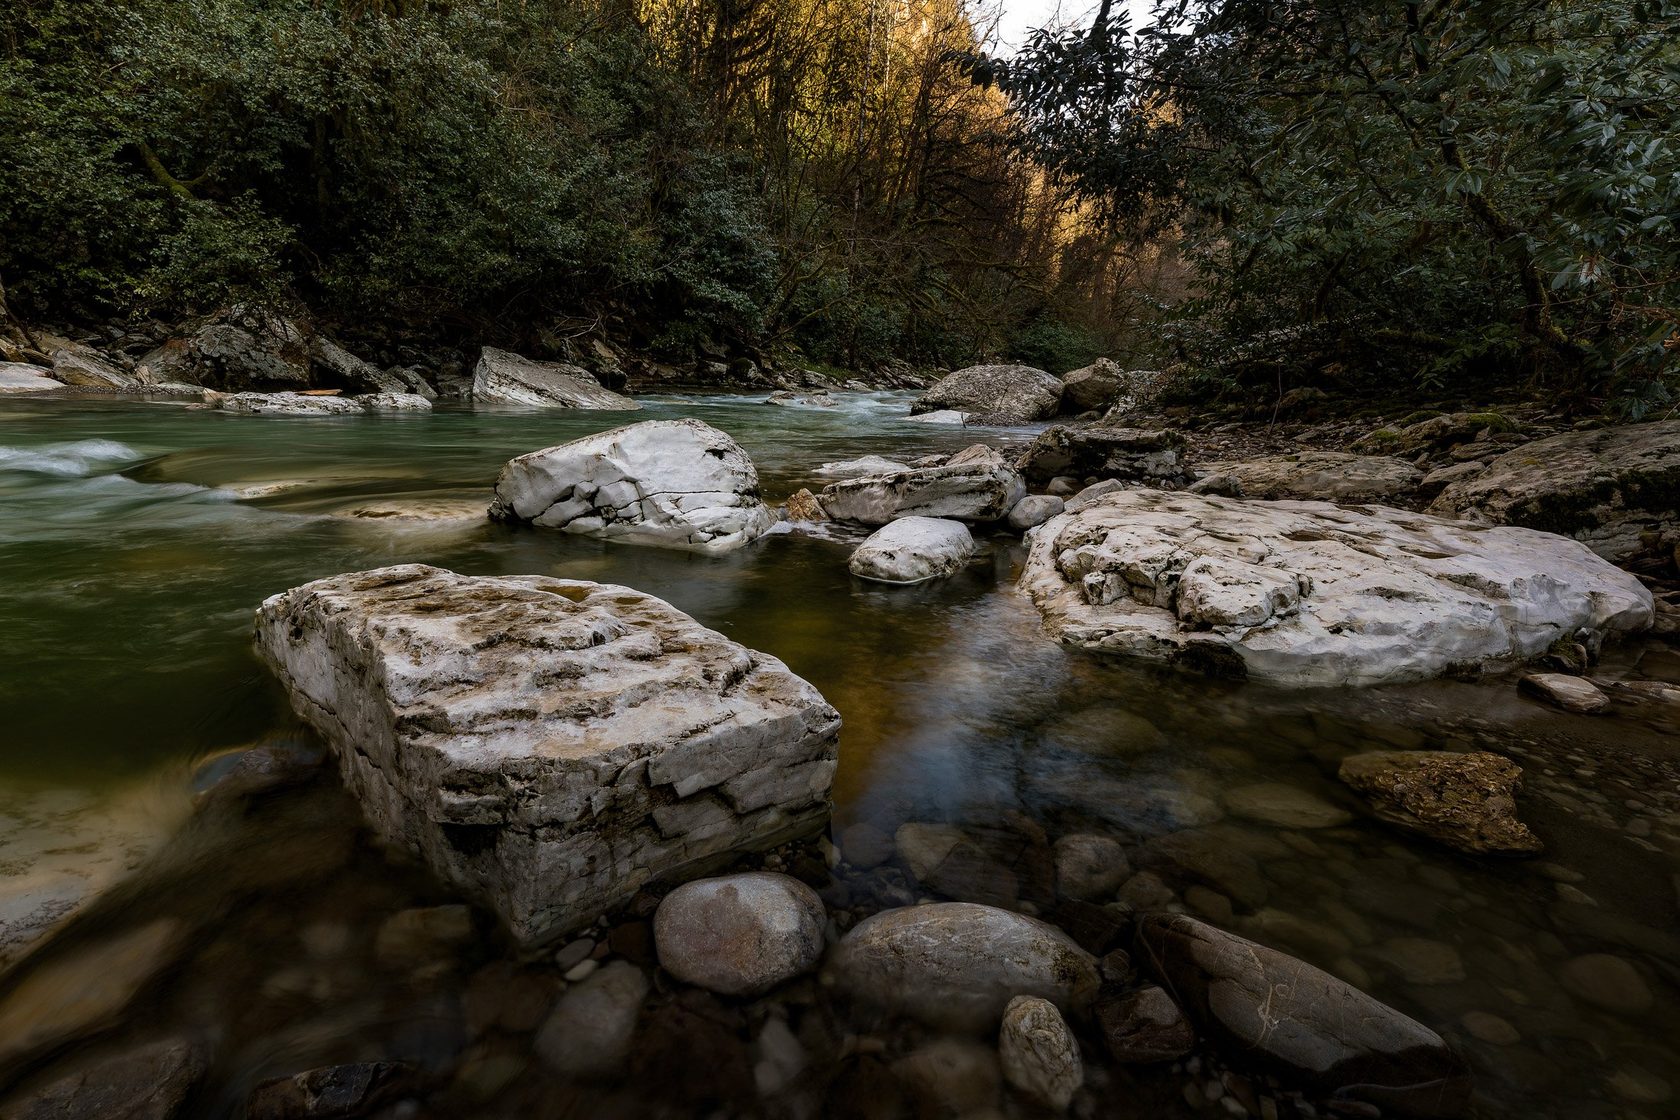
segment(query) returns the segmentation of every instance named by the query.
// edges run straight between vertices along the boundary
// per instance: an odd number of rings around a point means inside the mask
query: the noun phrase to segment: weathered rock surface
[[[1461,1116],[1468,1109],[1470,1085],[1465,1066],[1435,1032],[1332,976],[1286,955],[1182,915],[1154,914],[1140,918],[1134,957],[1168,990],[1200,1031],[1218,1045],[1223,1057],[1315,1092],[1369,1103],[1401,1115],[1435,1117]]]
[[[965,368],[950,374],[936,383],[910,406],[913,416],[947,410],[964,412],[983,417],[985,422],[1000,424],[1023,424],[1054,416],[1058,410],[1062,392],[1062,381],[1042,370],[1022,365],[985,365]]]
[[[390,1104],[413,1084],[415,1071],[410,1065],[398,1062],[360,1062],[319,1068],[263,1082],[254,1089],[246,1105],[245,1120],[347,1120],[376,1114],[381,1107]]]
[[[1034,528],[1062,512],[1066,506],[1062,498],[1049,495],[1028,495],[1016,503],[1009,512],[1006,521],[1010,528],[1022,532]]]
[[[815,469],[813,473],[822,477],[841,478],[852,478],[900,473],[911,469],[909,464],[876,455],[866,455],[855,459],[825,463]]]
[[[1031,1099],[1055,1111],[1065,1110],[1084,1081],[1083,1065],[1078,1042],[1055,1004],[1037,996],[1017,996],[1006,1006],[999,1034],[999,1057],[1005,1080]]]
[[[630,411],[639,410],[641,406],[632,399],[606,389],[583,367],[564,363],[539,361],[486,346],[474,370],[470,395],[473,404],[534,408],[549,407]]]
[[[1061,894],[1071,899],[1105,901],[1113,898],[1120,886],[1131,874],[1131,868],[1123,846],[1111,837],[1085,833],[1065,835],[1055,842],[1054,851],[1058,888]]]
[[[1653,599],[1638,581],[1569,539],[1510,527],[1482,527],[1379,507],[1344,508],[1324,503],[1245,501],[1153,491],[1121,491],[1069,503],[1069,511],[1033,531],[1022,583],[1060,641],[1092,650],[1178,662],[1209,670],[1305,685],[1360,684],[1427,678],[1451,669],[1537,657],[1560,637],[1585,631],[1602,637],[1649,626]]]
[[[137,378],[111,364],[90,347],[77,345],[58,349],[53,352],[53,376],[67,386],[100,389],[138,389],[141,384]]]
[[[800,489],[789,496],[783,507],[789,520],[804,522],[820,522],[828,520],[828,516],[816,496],[808,489]]]
[[[1464,851],[1479,854],[1533,854],[1542,850],[1542,843],[1516,815],[1515,793],[1520,787],[1521,767],[1504,757],[1486,752],[1380,751],[1352,755],[1342,761],[1338,777],[1369,800],[1378,818]]]
[[[1058,929],[1024,915],[971,903],[949,902],[891,910],[872,916],[849,931],[832,954],[830,966],[837,987],[853,1001],[882,1010],[906,1014],[933,1025],[963,1030],[986,1030],[996,1025],[1010,1001],[1018,995],[1041,996],[1065,1011],[1078,1011],[1090,1003],[1100,982],[1094,958]]]
[[[523,455],[505,463],[497,481],[490,517],[630,543],[719,553],[745,546],[772,527],[775,517],[760,498],[758,472],[745,451],[726,434],[694,418],[646,422],[622,427]]]
[[[0,363],[0,395],[21,394],[62,390],[66,386],[51,376],[51,371],[43,367],[21,363]]]
[[[951,575],[962,568],[973,554],[976,546],[968,527],[959,521],[919,516],[896,519],[875,532],[854,550],[849,562],[849,571],[861,578],[884,583],[911,584]]]
[[[302,323],[252,307],[238,307],[183,337],[171,339],[141,358],[137,371],[143,380],[193,384],[230,392],[299,390],[311,387],[312,336]]]
[[[1099,358],[1089,366],[1073,370],[1063,376],[1062,411],[1072,414],[1077,414],[1108,409],[1120,403],[1123,396],[1127,395],[1132,380],[1130,374],[1109,358]]]
[[[913,415],[906,418],[911,422],[938,425],[965,426],[973,420],[979,423],[971,413],[950,409],[941,409],[930,412]]]
[[[1017,463],[1030,484],[1046,484],[1057,476],[1093,477],[1159,485],[1189,480],[1183,464],[1184,437],[1173,430],[1149,430],[1101,425],[1083,427],[1058,425],[1041,432]]]
[[[561,1076],[572,1078],[607,1078],[621,1072],[629,1055],[642,1006],[651,988],[643,971],[627,961],[619,960],[607,964],[565,992],[534,1040],[533,1048],[546,1065]]]
[[[984,445],[974,445],[940,465],[881,475],[860,477],[829,484],[818,497],[831,518],[882,526],[895,519],[914,516],[976,522],[994,522],[1004,518],[1027,491],[1021,476],[997,451]]]
[[[1531,673],[1523,676],[1518,682],[1522,690],[1547,701],[1565,710],[1583,714],[1598,713],[1609,706],[1609,697],[1590,681],[1583,678],[1561,673]]]
[[[522,943],[540,942],[576,928],[655,880],[698,872],[727,852],[768,846],[819,826],[826,817],[839,727],[838,713],[780,662],[732,642],[657,599],[624,587],[541,577],[466,577],[423,565],[406,565],[318,580],[267,600],[257,614],[257,649],[282,678],[295,708],[336,750],[347,783],[380,833],[419,852],[440,877],[490,904]]]
[[[1253,460],[1208,463],[1199,470],[1205,475],[1221,475],[1235,482],[1240,497],[1265,500],[1300,499],[1346,502],[1388,502],[1407,496],[1418,488],[1424,474],[1409,462],[1386,456],[1367,456],[1331,451],[1305,451]]]
[[[1095,1011],[1110,1054],[1118,1063],[1145,1064],[1175,1060],[1189,1053],[1196,1041],[1195,1031],[1170,995],[1162,987],[1150,985],[1116,999],[1100,1003]]]
[[[1431,512],[1521,526],[1573,537],[1608,559],[1624,561],[1672,544],[1680,525],[1680,419],[1559,434],[1522,445],[1489,461],[1486,470],[1448,485],[1431,506]]]
[[[43,1088],[0,1105],[0,1120],[170,1120],[183,1115],[182,1106],[206,1073],[207,1064],[200,1048],[187,1039],[166,1038],[99,1062],[52,1082]]]
[[[213,409],[232,413],[272,416],[331,416],[391,412],[431,411],[430,400],[416,394],[382,393],[351,397],[280,392],[270,393],[246,392],[230,394],[207,391],[204,399]]]
[[[821,956],[826,915],[821,900],[811,888],[790,876],[772,873],[744,873],[690,882],[676,888],[662,900],[654,919],[654,933],[660,964],[678,979],[725,995],[758,995],[812,968]]]

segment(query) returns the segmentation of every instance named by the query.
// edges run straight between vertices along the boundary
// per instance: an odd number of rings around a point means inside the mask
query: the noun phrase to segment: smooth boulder
[[[832,953],[828,970],[840,992],[861,1005],[888,1012],[905,1014],[932,1025],[957,1030],[989,1030],[997,1025],[1010,1001],[1021,995],[1041,996],[1065,1012],[1082,1011],[1095,995],[1100,980],[1094,958],[1060,930],[1038,920],[1013,912],[973,903],[948,902],[889,910],[872,916],[850,930]]]
[[[1037,527],[1063,511],[1066,505],[1061,497],[1046,495],[1028,495],[1014,505],[1005,519],[1010,528],[1023,532]]]
[[[625,411],[639,410],[641,406],[630,398],[606,389],[583,367],[566,363],[539,361],[506,351],[485,346],[473,371],[470,398],[474,404],[527,408],[566,408]]]
[[[531,1047],[548,1068],[566,1078],[609,1078],[621,1072],[629,1055],[642,1006],[651,988],[645,973],[626,960],[614,960],[587,977],[564,993],[534,1039]]]
[[[718,553],[743,547],[769,530],[776,518],[761,499],[757,469],[744,450],[726,434],[696,419],[636,423],[523,455],[508,461],[498,476],[490,518],[631,543]]]
[[[1151,430],[1103,425],[1082,426],[1056,425],[1039,434],[1017,463],[1029,483],[1042,486],[1059,476],[1092,477],[1158,485],[1182,483],[1189,478],[1184,466],[1185,441],[1182,435],[1170,429]]]
[[[1358,685],[1424,679],[1452,670],[1536,658],[1561,637],[1614,635],[1646,628],[1653,617],[1653,598],[1639,581],[1570,539],[1519,528],[1478,526],[1380,507],[1346,508],[1324,503],[1247,501],[1154,491],[1120,491],[1069,503],[1069,510],[1034,531],[1021,585],[1044,615],[1047,629],[1062,642],[1091,650],[1173,662],[1210,672],[1308,685]]]
[[[939,465],[844,480],[826,486],[818,496],[830,518],[879,526],[904,517],[942,518],[970,522],[993,522],[1003,519],[1027,491],[1021,476],[998,451],[984,445],[974,445]]]
[[[1577,538],[1605,558],[1620,562],[1673,547],[1680,529],[1680,419],[1562,433],[1522,445],[1489,460],[1486,469],[1445,487],[1430,508],[1434,513],[1527,527]]]
[[[1435,1032],[1337,978],[1285,954],[1228,933],[1184,915],[1149,914],[1139,920],[1133,957],[1175,998],[1201,1034],[1213,1041],[1224,1058],[1312,1092],[1363,1102],[1402,1116],[1455,1117],[1468,1109],[1470,1084],[1464,1063]]]
[[[317,580],[266,600],[256,615],[256,649],[285,685],[294,708],[334,749],[347,785],[380,835],[417,852],[440,878],[495,910],[520,943],[539,943],[572,931],[654,882],[702,874],[728,853],[769,847],[819,828],[827,816],[840,719],[815,689],[773,658],[742,647],[656,598],[625,587],[537,576],[469,577],[423,565],[404,565]]]
[[[976,546],[968,527],[958,521],[926,517],[906,517],[891,522],[867,538],[853,553],[849,562],[849,570],[859,578],[883,583],[912,584],[950,575],[961,569],[973,554]]]
[[[822,955],[826,914],[820,899],[810,887],[787,875],[758,871],[692,881],[676,888],[661,901],[654,918],[654,936],[660,965],[679,980],[730,996],[755,996],[811,969]]]
[[[1027,365],[976,365],[954,372],[936,383],[911,405],[912,416],[951,410],[982,418],[982,422],[998,424],[1024,424],[1054,416],[1059,408],[1062,392],[1062,381],[1042,370]]]
[[[1352,755],[1341,761],[1339,779],[1367,798],[1379,819],[1472,854],[1535,855],[1544,845],[1516,815],[1516,794],[1520,787],[1522,770],[1515,762],[1490,752],[1372,751]]]

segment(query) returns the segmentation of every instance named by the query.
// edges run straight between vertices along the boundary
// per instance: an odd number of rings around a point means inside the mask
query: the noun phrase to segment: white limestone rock
[[[1602,636],[1642,629],[1652,622],[1653,598],[1640,583],[1573,540],[1525,529],[1485,527],[1379,507],[1344,508],[1325,503],[1247,501],[1154,491],[1118,491],[1076,504],[1033,532],[1021,585],[1044,614],[1048,630],[1065,643],[1097,651],[1181,662],[1203,669],[1305,685],[1360,685],[1429,678],[1454,668],[1533,658],[1561,637],[1585,631]]]
[[[497,911],[520,943],[540,943],[573,931],[654,881],[699,874],[728,853],[771,846],[820,826],[828,812],[840,717],[815,690],[777,660],[731,642],[660,600],[625,587],[536,576],[467,577],[424,565],[404,565],[322,579],[268,599],[257,613],[256,648],[283,680],[296,710],[333,746],[348,786],[379,833],[418,852],[438,876]]]
[[[654,935],[660,964],[677,979],[728,995],[758,995],[811,969],[823,953],[826,913],[820,898],[809,886],[787,875],[759,872],[728,875],[685,883],[663,898],[654,917]]]
[[[914,516],[976,522],[994,522],[1003,519],[1027,491],[1020,474],[997,450],[977,444],[952,457],[946,464],[840,481],[825,487],[818,497],[831,518],[879,526],[899,518]]]
[[[975,551],[975,543],[968,527],[958,521],[926,517],[907,517],[893,521],[870,536],[853,553],[849,564],[850,572],[861,578],[884,583],[911,584],[951,575],[962,568]]]
[[[770,529],[776,518],[760,498],[757,470],[745,451],[726,434],[695,419],[644,421],[510,459],[499,475],[490,517],[630,543],[721,553],[746,545]]]
[[[899,473],[911,469],[908,464],[876,455],[866,455],[855,459],[826,463],[818,467],[813,473],[821,477],[838,478],[852,478]]]
[[[984,416],[988,422],[1003,424],[1022,424],[1054,416],[1060,404],[1063,389],[1061,381],[1043,370],[1028,366],[1003,364],[968,367],[949,374],[931,387],[910,406],[913,415],[953,410]]]
[[[66,386],[51,376],[51,371],[43,367],[22,363],[0,363],[0,395],[22,394],[63,390]]]
[[[533,408],[549,407],[629,411],[639,410],[641,406],[630,398],[606,389],[584,368],[564,363],[539,361],[486,346],[474,370],[470,395],[473,404]]]

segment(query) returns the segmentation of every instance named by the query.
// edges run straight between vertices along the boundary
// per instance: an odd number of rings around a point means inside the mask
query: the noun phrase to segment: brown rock
[[[1095,1009],[1110,1054],[1120,1063],[1141,1064],[1175,1060],[1187,1054],[1195,1046],[1195,1032],[1183,1013],[1167,992],[1159,986],[1148,986],[1119,998],[1100,1002]]]
[[[1515,794],[1520,785],[1521,767],[1507,759],[1487,752],[1378,751],[1352,755],[1342,762],[1338,777],[1370,800],[1377,817],[1463,851],[1479,854],[1534,854],[1544,849],[1542,843],[1516,815]]]
[[[788,518],[793,521],[820,522],[829,520],[828,516],[814,494],[808,489],[802,488],[791,495],[784,504]]]

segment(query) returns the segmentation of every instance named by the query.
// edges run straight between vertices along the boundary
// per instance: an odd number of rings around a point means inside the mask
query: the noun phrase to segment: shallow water
[[[1671,1114],[1679,1085],[1680,825],[1674,728],[1625,717],[1568,717],[1517,696],[1508,681],[1309,694],[1214,682],[1069,654],[1038,636],[1034,611],[1011,588],[1020,544],[998,535],[963,574],[927,587],[892,588],[853,581],[844,561],[859,532],[780,533],[727,557],[709,558],[492,524],[480,516],[499,465],[511,456],[624,422],[621,414],[439,412],[390,418],[268,419],[141,403],[0,401],[0,866],[55,836],[42,799],[73,797],[116,806],[185,796],[185,773],[205,755],[273,735],[300,735],[279,689],[249,651],[252,610],[265,597],[321,575],[417,560],[473,574],[540,573],[629,584],[663,598],[738,641],[778,656],[822,691],[844,716],[835,831],[863,822],[888,834],[905,822],[957,823],[978,837],[1010,829],[1101,832],[1123,840],[1134,868],[1157,871],[1180,904],[1339,974],[1440,1031],[1471,1059],[1485,1116],[1656,1116]],[[390,1052],[425,1058],[452,1072],[455,1114],[534,1114],[516,1073],[504,1084],[483,1071],[520,1067],[522,1035],[492,1045],[470,1030],[470,975],[503,953],[487,927],[451,966],[422,975],[379,960],[376,931],[391,912],[449,898],[360,830],[353,805],[330,787],[278,798],[248,812],[204,814],[112,923],[170,916],[184,925],[184,963],[116,1026],[121,1038],[192,1029],[217,1038],[212,1115],[232,1115],[255,1078]],[[1549,848],[1539,861],[1472,860],[1386,828],[1333,775],[1346,753],[1389,746],[1497,749],[1527,770],[1522,812]],[[902,457],[1024,439],[1030,432],[940,429],[904,421],[902,395],[845,395],[842,409],[770,408],[744,397],[661,398],[633,420],[695,415],[733,434],[757,461],[769,499],[818,483],[817,465],[870,453]],[[1097,1115],[1224,1114],[1191,1070],[1113,1072]],[[782,1113],[781,1105],[686,1096],[674,1068],[613,1095],[612,1114]],[[1567,975],[1570,960],[1597,952],[1628,961],[1653,996],[1650,1008],[1620,1011]],[[1325,827],[1281,826],[1252,804],[1277,800],[1277,786],[1314,795],[1347,816]],[[842,868],[828,898],[839,909],[891,905],[904,883]],[[945,894],[1029,898],[1033,867],[996,855],[984,880],[946,888]],[[1175,832],[1213,853],[1189,866],[1156,841]],[[1610,650],[1607,672],[1631,674],[1644,646]]]

